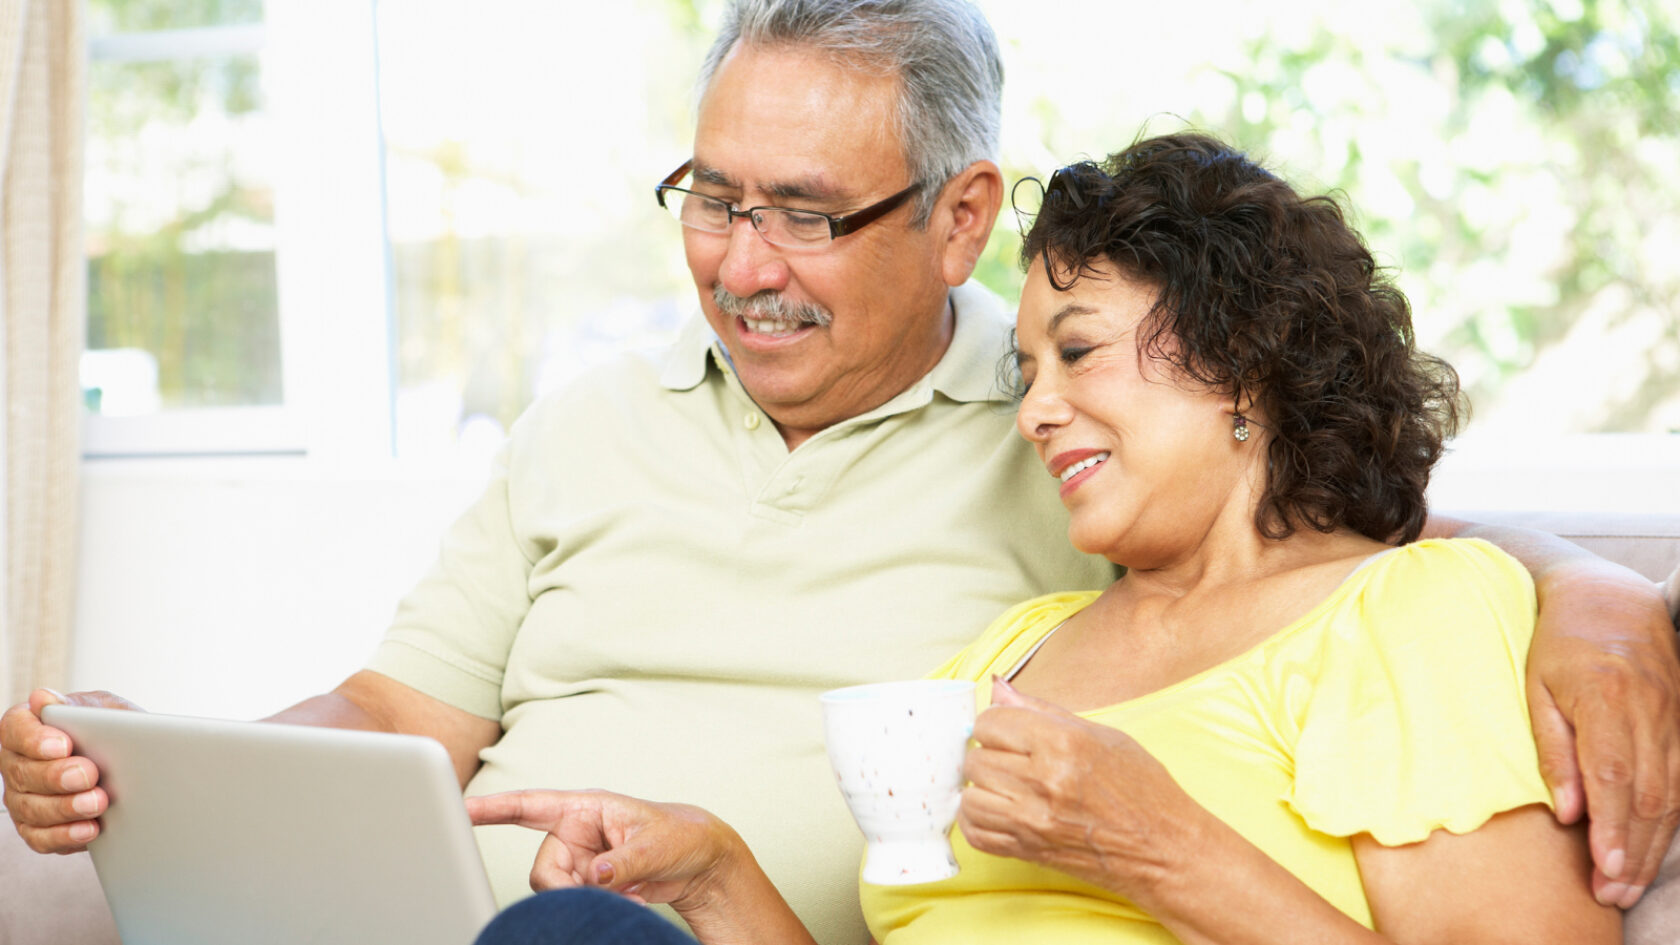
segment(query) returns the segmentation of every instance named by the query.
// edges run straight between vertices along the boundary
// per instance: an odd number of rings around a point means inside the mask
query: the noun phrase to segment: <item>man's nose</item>
[[[768,289],[778,291],[786,288],[789,274],[786,259],[778,248],[767,242],[753,227],[749,219],[743,217],[732,220],[719,276],[724,288],[733,294],[744,298]]]

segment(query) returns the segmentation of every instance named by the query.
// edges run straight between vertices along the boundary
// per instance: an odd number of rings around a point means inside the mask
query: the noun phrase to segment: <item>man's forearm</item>
[[[1654,597],[1660,596],[1661,590],[1656,584],[1628,568],[1611,561],[1554,534],[1522,527],[1476,523],[1446,516],[1432,515],[1426,521],[1420,538],[1478,538],[1495,545],[1521,563],[1534,579],[1539,593],[1543,598],[1552,579],[1625,582],[1632,591],[1648,589]]]
[[[364,670],[351,676],[331,692],[306,699],[265,719],[272,722],[423,735],[441,742],[448,751],[462,787],[479,768],[479,752],[493,744],[501,735],[500,722],[472,715],[380,674]]]
[[[264,718],[262,721],[333,728],[378,731],[395,731],[353,701],[335,691],[311,697]]]

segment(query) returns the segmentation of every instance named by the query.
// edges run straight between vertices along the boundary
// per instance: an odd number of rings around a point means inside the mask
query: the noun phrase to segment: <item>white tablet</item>
[[[125,945],[362,945],[388,942],[409,945],[469,945],[496,911],[450,759],[440,743],[420,737],[265,723],[223,721],[51,704],[43,712],[45,722],[70,734],[77,752],[96,762],[111,803],[89,851]]]

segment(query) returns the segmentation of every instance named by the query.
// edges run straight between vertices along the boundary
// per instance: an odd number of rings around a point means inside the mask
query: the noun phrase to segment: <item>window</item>
[[[682,260],[680,233],[652,198],[654,184],[690,152],[693,77],[710,32],[679,3],[629,2],[591,5],[583,32],[577,8],[543,1],[471,5],[454,0],[406,0],[379,6],[379,56],[395,310],[397,444],[399,455],[429,461],[492,444],[526,404],[606,353],[669,338],[694,305],[694,290]]]
[[[264,441],[316,455],[397,455],[426,461],[487,451],[526,403],[606,351],[666,338],[695,303],[675,230],[652,203],[651,185],[689,152],[693,76],[720,13],[716,0],[635,0],[592,6],[585,30],[574,7],[537,0],[364,2],[195,0],[190,23],[122,12],[183,7],[163,0],[95,0],[95,38],[93,94],[142,101],[163,131],[94,130],[90,148],[90,245],[99,306],[123,285],[107,247],[171,242],[134,297],[167,300],[165,265],[177,266],[210,314],[182,316],[180,338],[209,317],[218,329],[192,351],[216,366],[189,375],[165,346],[141,349],[103,307],[89,338],[118,350],[92,362],[101,420],[126,420],[124,385],[159,374],[152,433],[172,418],[234,417],[227,428],[194,427],[201,450],[242,449],[260,414],[279,418]],[[1329,1],[1152,8],[1146,22],[1082,0],[981,0],[1004,45],[1007,75],[1003,169],[1008,180],[1118,149],[1138,133],[1195,124],[1237,142],[1304,188],[1345,191],[1359,227],[1412,299],[1420,342],[1460,368],[1475,414],[1458,450],[1531,469],[1581,461],[1591,447],[1558,450],[1559,437],[1614,435],[1620,465],[1668,462],[1680,410],[1680,130],[1671,107],[1680,90],[1680,20],[1670,3],[1462,5],[1444,0],[1377,8]],[[200,127],[224,133],[205,169],[177,172],[164,202],[140,153],[154,139],[198,146]],[[1008,298],[1018,291],[1012,214],[1005,213],[977,276]],[[150,89],[189,86],[197,98],[171,99]],[[274,303],[252,287],[272,279]]]
[[[89,275],[88,343],[82,366],[89,456],[252,453],[387,455],[390,438],[384,256],[371,3],[311,1],[264,5],[258,0],[90,0],[87,162],[84,189]]]

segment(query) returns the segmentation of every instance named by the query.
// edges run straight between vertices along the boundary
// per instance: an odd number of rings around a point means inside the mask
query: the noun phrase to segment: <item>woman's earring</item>
[[[1240,442],[1246,442],[1250,436],[1250,432],[1247,425],[1247,418],[1239,413],[1233,416],[1234,427],[1233,430],[1233,435],[1236,440]]]

